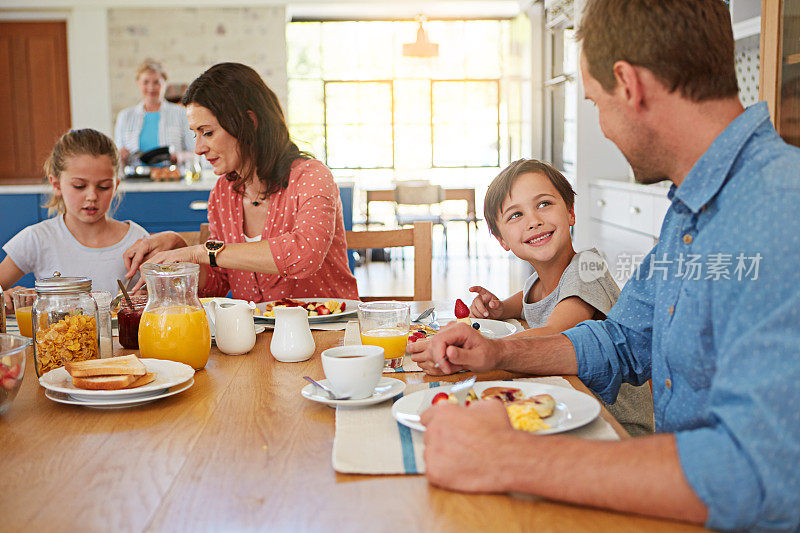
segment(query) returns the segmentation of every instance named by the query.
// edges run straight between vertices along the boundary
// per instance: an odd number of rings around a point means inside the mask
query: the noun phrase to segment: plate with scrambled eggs
[[[502,395],[510,420],[515,429],[527,431],[541,435],[559,433],[582,427],[599,416],[601,409],[599,402],[591,396],[573,389],[569,388],[533,382],[511,381],[486,381],[477,383],[473,386],[475,402],[486,396],[495,396]],[[452,384],[447,384],[415,392],[406,396],[395,402],[392,408],[392,414],[399,423],[419,431],[424,431],[425,427],[420,422],[420,413],[438,401],[450,401],[448,392]]]

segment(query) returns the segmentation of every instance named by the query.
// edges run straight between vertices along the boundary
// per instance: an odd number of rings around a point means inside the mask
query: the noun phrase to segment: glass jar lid
[[[40,279],[35,281],[35,289],[38,294],[65,294],[91,291],[92,283],[91,278],[81,277],[61,277],[58,275],[53,277]]]
[[[199,265],[194,263],[182,262],[183,263],[157,264],[145,263],[140,268],[143,274],[148,275],[152,275],[160,277],[164,277],[181,276],[189,274],[199,274]]]

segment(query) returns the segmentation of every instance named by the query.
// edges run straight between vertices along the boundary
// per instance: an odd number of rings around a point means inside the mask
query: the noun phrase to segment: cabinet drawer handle
[[[630,214],[635,215],[642,213],[640,208],[635,206],[631,206],[629,212],[630,210]]]
[[[605,200],[600,199],[596,201],[597,206],[600,207],[604,207],[606,204]]]
[[[189,209],[197,211],[203,211],[207,210],[208,206],[208,202],[207,201],[203,201],[197,200],[199,201],[192,201],[189,205]]]

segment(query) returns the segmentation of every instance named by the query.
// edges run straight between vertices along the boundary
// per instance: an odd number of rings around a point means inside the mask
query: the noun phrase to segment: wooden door
[[[0,183],[40,181],[43,176],[42,165],[59,136],[66,132],[70,126],[69,90],[67,60],[66,23],[62,21],[49,22],[0,22],[0,129],[0,144],[2,151],[0,158]]]

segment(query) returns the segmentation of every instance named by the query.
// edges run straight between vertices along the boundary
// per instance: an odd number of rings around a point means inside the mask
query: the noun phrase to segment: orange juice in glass
[[[146,264],[141,267],[147,285],[148,299],[139,323],[138,340],[141,357],[172,360],[190,365],[196,370],[204,367],[207,362],[210,351],[210,333],[206,314],[197,296],[199,265],[190,263],[160,264]]]
[[[385,368],[395,368],[402,365],[409,333],[410,313],[410,305],[402,302],[370,302],[359,304],[358,309],[359,322],[362,344],[383,347],[385,354]]]
[[[15,314],[20,334],[26,337],[32,337],[32,318],[31,314],[32,306],[36,298],[36,294],[35,289],[19,289],[12,293],[12,297],[14,306]]]

